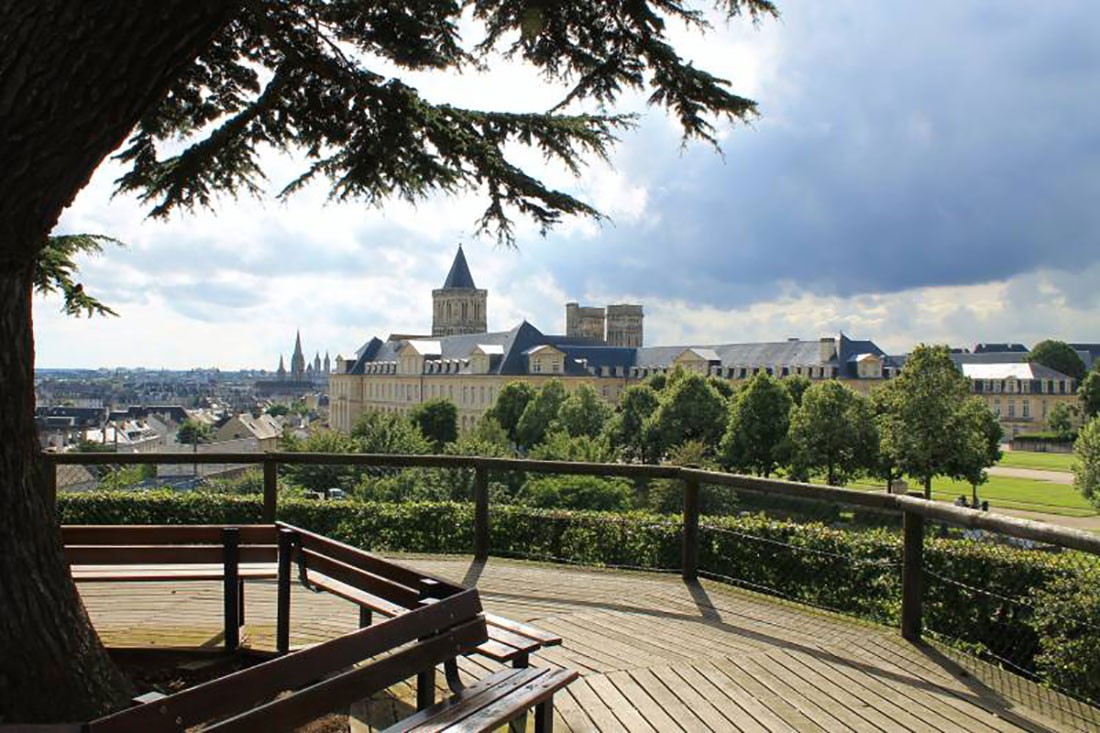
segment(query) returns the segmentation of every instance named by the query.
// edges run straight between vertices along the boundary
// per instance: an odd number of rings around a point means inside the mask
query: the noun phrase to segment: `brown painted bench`
[[[244,622],[244,584],[246,580],[277,578],[277,534],[275,525],[210,526],[201,525],[64,525],[61,532],[73,580],[80,582],[175,581],[219,580],[223,581],[225,640],[226,649],[232,651],[240,645],[240,629]]]
[[[570,670],[553,670],[527,667],[516,669],[504,669],[461,690],[446,700],[424,709],[386,729],[383,733],[407,733],[437,731],[480,733],[495,730],[502,725],[525,716],[527,710],[535,708],[535,733],[551,733],[553,726],[553,695],[577,678],[577,672]]]

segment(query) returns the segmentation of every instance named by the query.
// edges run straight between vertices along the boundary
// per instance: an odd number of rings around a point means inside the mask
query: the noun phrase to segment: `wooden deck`
[[[571,667],[583,675],[557,698],[556,726],[559,731],[1019,731],[1100,731],[1100,712],[1001,671],[933,647],[907,645],[894,630],[865,624],[716,583],[685,584],[677,576],[571,568],[493,559],[483,566],[462,557],[400,557],[404,562],[452,579],[479,586],[486,609],[561,634],[564,644],[538,653],[533,664]],[[108,644],[135,646],[219,646],[223,613],[220,582],[86,583],[80,588],[95,624]],[[292,645],[310,644],[356,628],[358,610],[340,599],[294,587]],[[274,583],[256,580],[247,586],[247,645],[273,648]],[[413,687],[406,684],[368,703],[370,722],[383,726],[412,712]],[[478,678],[499,667],[486,660],[464,660],[463,673]]]

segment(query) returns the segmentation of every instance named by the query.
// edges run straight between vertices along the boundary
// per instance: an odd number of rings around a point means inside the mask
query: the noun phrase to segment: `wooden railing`
[[[83,453],[43,454],[51,466],[76,465],[207,464],[260,465],[264,469],[263,522],[275,522],[278,502],[278,466],[283,465],[341,465],[374,467],[470,469],[474,470],[474,556],[483,560],[490,552],[490,531],[489,472],[521,472],[566,475],[589,475],[635,479],[668,479],[681,481],[683,494],[681,574],[685,580],[695,580],[699,573],[700,486],[707,485],[726,487],[739,491],[845,505],[901,514],[903,531],[901,635],[914,642],[921,638],[922,564],[926,521],[932,520],[1100,556],[1100,536],[1078,530],[930,501],[918,496],[868,492],[665,465],[585,463],[463,456],[421,455],[339,454],[271,452],[267,453],[147,454]]]

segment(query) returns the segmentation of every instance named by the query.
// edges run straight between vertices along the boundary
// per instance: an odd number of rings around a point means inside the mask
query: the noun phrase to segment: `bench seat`
[[[578,677],[577,671],[569,670],[554,670],[535,668],[502,670],[469,686],[445,700],[416,713],[386,729],[383,733],[426,733],[430,731],[446,731],[450,733],[478,733],[491,731],[523,715],[531,708],[536,708],[535,721],[535,733],[551,733],[553,714],[552,696]]]
[[[526,666],[532,653],[543,647],[561,645],[561,637],[535,627],[491,614],[484,613],[489,640],[478,646],[476,652],[492,660],[517,666]],[[405,612],[404,608],[379,597],[319,573],[311,572],[308,579],[311,585],[358,605],[363,609],[389,617]]]
[[[71,575],[76,582],[154,581],[209,580],[222,580],[224,576],[224,567],[220,564],[152,564],[148,565],[71,565]],[[241,563],[238,567],[238,575],[241,580],[272,579],[277,578],[277,566],[273,563]]]

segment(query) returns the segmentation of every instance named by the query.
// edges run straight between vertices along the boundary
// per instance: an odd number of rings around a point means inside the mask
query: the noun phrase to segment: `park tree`
[[[557,424],[572,437],[584,436],[595,438],[602,433],[614,409],[588,385],[582,384],[564,400],[558,413]]]
[[[297,464],[291,463],[284,467],[287,478],[291,484],[307,490],[323,493],[332,488],[339,488],[348,492],[357,483],[363,472],[362,467],[345,464],[321,465]],[[319,430],[304,438],[299,438],[289,433],[280,439],[280,448],[285,452],[346,453],[360,452],[358,441],[348,435],[328,430]]]
[[[1070,377],[1079,382],[1084,379],[1086,372],[1086,366],[1074,349],[1065,342],[1054,340],[1045,340],[1036,344],[1027,355],[1027,361],[1040,364]]]
[[[827,483],[834,486],[844,485],[861,472],[872,468],[876,458],[878,437],[869,400],[841,383],[831,380],[813,385],[803,393],[801,404],[792,409],[789,431],[792,472],[800,476],[807,476],[813,473],[824,473]]]
[[[1100,510],[1100,417],[1094,417],[1080,429],[1074,446],[1075,452],[1075,461],[1073,467],[1075,488],[1089,501]]]
[[[966,481],[970,484],[972,492],[972,506],[978,506],[978,487],[988,481],[988,468],[996,464],[1001,458],[1000,444],[1003,437],[1003,430],[997,418],[988,407],[984,400],[978,397],[971,397],[963,403],[956,416],[958,422],[957,429],[962,437],[954,462],[949,472],[952,477]]]
[[[518,444],[517,431],[519,421],[528,404],[534,397],[537,391],[534,386],[526,382],[514,381],[507,383],[501,388],[493,405],[488,412],[500,425],[514,444]]]
[[[211,426],[207,423],[191,418],[187,418],[180,426],[177,430],[176,439],[180,444],[194,445],[211,442],[213,436],[213,432]]]
[[[796,407],[802,404],[803,395],[812,385],[811,379],[803,375],[792,375],[782,379],[782,383],[786,388],[791,397],[793,403]]]
[[[0,392],[5,409],[0,420],[0,574],[5,588],[0,615],[0,706],[9,722],[86,719],[126,703],[127,686],[99,643],[68,574],[35,436],[31,297],[59,217],[107,156],[122,145],[120,189],[137,193],[156,216],[213,204],[220,195],[264,193],[262,151],[300,152],[306,161],[280,195],[287,196],[314,181],[327,182],[334,199],[380,203],[392,195],[414,200],[436,192],[479,191],[489,202],[478,227],[512,241],[511,213],[519,212],[546,230],[566,215],[599,216],[590,205],[550,188],[510,159],[514,143],[526,144],[576,174],[587,156],[605,156],[616,133],[633,123],[629,116],[575,112],[582,101],[607,110],[625,92],[648,91],[648,101],[671,112],[687,137],[716,142],[715,119],[746,120],[755,113],[753,102],[730,91],[727,83],[680,56],[667,36],[671,22],[708,30],[704,4],[686,0],[613,3],[482,0],[427,3],[280,0],[137,0],[108,2],[0,0],[0,160],[5,170],[0,182]],[[416,92],[409,73],[474,70],[498,59],[500,55],[533,65],[550,82],[567,83],[558,106],[538,112],[476,110],[432,102]],[[717,0],[718,9],[730,17],[775,15],[771,0]],[[461,35],[470,21],[483,33],[475,44]]]
[[[444,398],[436,398],[416,405],[410,412],[409,419],[419,430],[426,439],[431,442],[437,453],[446,445],[455,441],[458,436],[458,408],[451,400]]]
[[[1070,405],[1063,402],[1059,402],[1051,407],[1050,411],[1047,418],[1047,424],[1050,431],[1060,438],[1068,440],[1072,435],[1073,429],[1074,408]]]
[[[629,462],[644,460],[644,427],[647,420],[657,409],[659,402],[658,393],[646,384],[628,386],[621,394],[617,411],[607,423],[606,432],[611,446],[619,450],[623,459]]]
[[[527,450],[542,442],[547,433],[557,420],[559,412],[567,397],[565,388],[560,380],[552,379],[542,385],[528,404],[519,420],[516,430],[517,444]]]
[[[398,414],[369,411],[363,414],[352,428],[351,437],[356,445],[354,452],[372,454],[409,454],[414,455],[430,453],[431,449],[429,442],[415,425]]]
[[[681,372],[674,380],[670,380],[660,395],[658,407],[643,428],[644,453],[651,460],[658,460],[674,447],[689,441],[699,441],[711,455],[717,450],[728,412],[728,403],[701,374]]]
[[[1094,367],[1081,382],[1078,389],[1078,394],[1082,416],[1087,420],[1100,414],[1100,372]]]
[[[921,481],[927,499],[931,499],[931,480],[938,475],[950,475],[966,438],[958,413],[969,398],[969,382],[952,361],[948,347],[920,345],[909,355],[901,374],[888,384],[889,396],[882,401],[886,409],[879,417],[881,442],[880,448],[885,459],[901,473],[911,476]]]
[[[760,371],[740,389],[730,412],[724,436],[721,441],[720,454],[721,462],[726,468],[739,472],[750,472],[767,477],[783,462],[789,449],[787,441],[792,400],[781,380]]]

